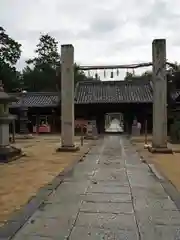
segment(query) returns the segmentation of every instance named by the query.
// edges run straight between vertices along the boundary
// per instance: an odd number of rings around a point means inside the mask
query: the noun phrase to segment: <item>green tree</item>
[[[53,91],[60,90],[61,88],[61,62],[60,55],[58,52],[58,43],[54,38],[47,34],[41,36],[35,50],[36,57],[32,59],[30,59],[26,61],[27,65],[24,69],[23,72],[24,88],[25,88],[29,91]],[[82,81],[88,79],[85,75],[83,71],[80,70],[78,65],[74,63],[74,75],[75,85],[78,81]]]
[[[15,66],[21,55],[21,44],[20,44],[9,36],[1,26],[0,29],[0,80],[2,80],[6,91],[11,91],[20,86],[20,73],[16,71],[16,70]]]
[[[132,80],[133,76],[133,73],[131,73],[127,71],[126,74],[125,78],[123,79],[127,81]]]
[[[35,50],[36,57],[32,59],[30,59],[26,61],[27,65],[23,71],[23,76],[25,88],[30,91],[51,91],[56,89],[57,81],[57,70],[60,65],[60,56],[58,52],[58,44],[54,38],[47,34],[41,36]]]
[[[96,80],[91,77],[87,77],[85,74],[76,63],[74,66],[74,78],[75,84],[80,81],[91,80]]]
[[[128,72],[127,70],[126,75],[124,79],[124,80],[129,81],[130,81],[142,78],[142,75],[138,75],[134,73],[136,72],[133,70],[132,72]]]

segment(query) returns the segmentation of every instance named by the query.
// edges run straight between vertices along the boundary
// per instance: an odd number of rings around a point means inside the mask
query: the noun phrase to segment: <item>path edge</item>
[[[1,227],[0,228],[0,240],[8,240],[12,239],[15,235],[24,225],[28,220],[39,208],[54,191],[62,184],[64,180],[67,176],[74,168],[77,164],[83,160],[95,144],[96,143],[92,142],[86,151],[81,156],[76,158],[73,162],[73,163],[68,166],[54,178],[53,179],[53,180],[46,184],[38,190],[36,195],[30,198],[25,205],[20,208],[20,209],[13,212],[12,215],[8,221]]]
[[[169,196],[176,206],[178,211],[180,212],[180,193],[175,186],[167,177],[163,172],[156,168],[155,164],[150,164],[147,159],[149,157],[145,157],[140,154],[141,153],[137,151],[136,147],[137,146],[130,141],[131,145],[135,148],[135,150],[138,154],[141,162],[146,164],[147,165],[149,169],[156,178],[160,183],[167,194]]]
[[[178,211],[180,212],[180,193],[172,182],[159,170],[157,168],[154,164],[149,164],[147,160],[143,158],[143,159],[149,168],[150,170],[153,174],[158,180],[161,184],[165,191],[174,203],[176,206]],[[160,176],[162,177],[159,177]]]

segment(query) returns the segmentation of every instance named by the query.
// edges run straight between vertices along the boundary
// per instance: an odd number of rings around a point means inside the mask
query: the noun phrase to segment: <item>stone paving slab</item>
[[[75,222],[75,219],[73,218],[65,218],[67,219],[61,218],[56,219],[50,218],[37,218],[34,220],[30,219],[16,236],[14,239],[17,240],[19,240],[19,238],[25,235],[26,236],[47,237],[55,239],[64,239],[70,235],[70,232],[72,227]]]
[[[106,160],[108,161],[104,161],[104,162],[99,164],[99,167],[102,169],[110,169],[108,170],[114,169],[121,170],[123,167],[119,160],[118,159],[116,163],[116,161],[114,162],[110,162],[110,160]]]
[[[112,186],[117,187],[129,187],[129,182],[127,178],[126,180],[126,181],[121,182],[123,181],[113,180],[104,180],[96,181],[93,177],[91,183],[91,185],[95,184],[95,185],[97,184],[98,185],[110,187]]]
[[[133,214],[121,214],[101,213],[85,213],[81,212],[78,216],[78,218],[76,222],[76,226],[90,227],[94,227],[99,228],[97,227],[104,229],[115,229],[128,230],[132,230],[132,231],[136,230],[136,226],[135,219]]]
[[[126,184],[127,183],[127,179],[126,176],[122,175],[124,174],[120,175],[114,174],[112,172],[112,176],[111,174],[105,174],[101,175],[99,174],[95,174],[92,179],[96,180],[97,181],[104,181],[102,180],[111,181],[118,181],[122,183],[122,184]]]
[[[108,171],[108,168],[107,170],[103,169],[99,170],[98,169],[95,173],[95,177],[100,180],[106,180],[110,179],[113,180],[117,180],[119,181],[127,179],[127,177],[124,171],[124,169],[119,170],[113,169],[112,169]]]
[[[79,227],[75,227],[73,230],[69,239],[70,240],[88,239],[89,240],[138,240],[138,235],[136,231],[115,230],[109,230],[105,229],[93,228]],[[80,237],[81,235],[81,239]]]
[[[90,184],[90,181],[80,181],[76,182],[68,181],[62,184],[61,188],[59,188],[55,191],[49,197],[46,201],[46,203],[53,203],[51,204],[64,203],[70,204],[74,203],[78,204],[82,199],[81,195],[85,195]]]
[[[171,226],[161,225],[151,226],[147,225],[146,228],[144,224],[144,227],[140,227],[140,233],[141,239],[148,240],[180,240],[180,230],[179,226]]]
[[[120,193],[109,194],[103,193],[105,194],[97,193],[87,193],[87,194],[83,196],[83,200],[87,202],[92,202],[99,203],[97,202],[101,203],[108,202],[120,203],[131,202],[131,195],[127,194],[118,194]]]
[[[160,209],[161,211],[168,210],[173,211],[177,211],[176,205],[172,201],[170,198],[163,199],[147,198],[146,196],[143,198],[135,198],[135,197],[133,198],[134,202],[134,207],[136,210],[140,210],[144,208]]]
[[[19,240],[56,240],[56,239],[48,237],[34,236],[33,234],[32,236],[26,235],[20,235],[22,236],[17,236],[16,239]]]
[[[80,212],[95,213],[95,212],[100,213],[108,213],[121,214],[119,213],[132,214],[133,212],[133,208],[132,203],[103,203],[101,202],[97,203],[87,202],[83,202],[80,209]]]
[[[71,219],[71,218],[75,219],[79,210],[79,208],[81,204],[81,202],[75,203],[77,202],[73,203],[69,204],[70,203],[62,202],[64,203],[52,204],[45,204],[45,206],[37,211],[36,212],[33,216],[33,219],[40,218],[56,218]],[[68,208],[68,212],[67,210]]]
[[[68,193],[75,195],[83,194],[87,192],[88,186],[88,181],[83,181],[79,182],[64,182],[60,185],[62,186],[56,190],[56,193],[57,195],[62,193],[62,194],[66,195],[64,194],[70,194]]]
[[[144,209],[139,210],[141,211],[136,211],[137,221],[144,224],[145,226],[152,225],[169,225],[174,226],[172,225],[179,226],[180,228],[180,215],[179,211],[173,211],[165,210],[154,208],[148,208],[148,207]]]
[[[69,175],[66,179],[65,177],[65,181],[72,180],[70,181],[75,181],[85,179],[92,178],[90,177],[94,175],[94,169],[90,170],[88,170],[88,171],[82,168],[80,169],[78,169],[72,172],[70,176],[70,173]]]
[[[139,162],[139,159],[138,162],[135,164],[133,164],[127,160],[126,161],[126,168],[129,170],[136,171],[134,170],[141,171],[142,175],[143,173],[148,175],[151,174],[152,176],[152,173],[150,171],[148,166],[142,162]],[[142,170],[146,170],[143,172],[142,171]]]
[[[157,199],[161,200],[164,199],[168,199],[169,197],[165,192],[163,188],[160,184],[155,184],[155,185],[148,187],[142,186],[144,187],[137,186],[139,187],[135,186],[132,186],[132,193],[134,198],[140,198],[140,199],[144,198]]]
[[[80,162],[77,166],[77,167],[72,170],[64,179],[66,180],[64,181],[75,181],[80,180],[80,182],[83,178],[87,180],[93,175],[94,175],[95,165],[97,163],[88,163],[87,166],[84,162]]]
[[[104,166],[96,170],[95,176],[96,175],[106,175],[104,176],[108,175],[106,176],[111,175],[119,175],[126,176],[125,172],[125,168],[123,167],[122,167],[118,169],[117,169],[114,167],[105,168]]]
[[[147,187],[145,188],[149,187],[149,188],[153,187],[157,184],[157,180],[156,180],[153,178],[148,178],[148,176],[144,177],[140,175],[138,176],[129,176],[129,181],[132,187]]]
[[[58,195],[54,194],[50,196],[49,197],[45,202],[46,203],[54,204],[63,203],[65,202],[66,204],[70,204],[68,205],[75,203],[73,204],[78,204],[82,199],[83,194],[81,195],[77,194],[75,195],[72,193],[62,193]]]
[[[116,193],[115,194],[119,193],[120,195],[120,193],[125,194],[130,194],[130,190],[129,187],[125,186],[109,186],[101,184],[97,184],[99,185],[93,185],[89,187],[88,192],[89,193],[101,193],[112,194]]]

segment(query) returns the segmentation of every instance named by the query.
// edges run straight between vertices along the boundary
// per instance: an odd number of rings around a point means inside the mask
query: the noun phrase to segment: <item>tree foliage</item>
[[[61,90],[61,60],[60,55],[58,51],[58,43],[55,38],[54,38],[48,34],[41,35],[38,43],[35,50],[35,57],[27,60],[26,62],[26,66],[21,73],[16,70],[16,65],[21,55],[21,45],[17,41],[10,37],[2,27],[0,27],[0,80],[2,80],[6,91],[11,92],[23,88],[29,91],[54,91]],[[88,79],[92,79],[85,76],[84,72],[80,70],[76,63],[74,66],[74,77],[75,85],[78,81],[82,81]]]
[[[60,56],[58,52],[58,44],[54,38],[47,34],[41,36],[35,50],[36,57],[32,59],[30,59],[26,61],[27,65],[23,71],[23,75],[24,83],[25,88],[30,91],[49,91],[56,90],[57,80],[58,79],[57,74],[58,67],[60,66]]]
[[[134,70],[133,72],[131,72],[127,71],[126,74],[125,78],[124,79],[124,80],[129,81],[135,80],[143,78],[143,75],[139,75],[135,74]]]
[[[81,70],[80,69],[78,65],[76,63],[74,66],[74,78],[75,84],[80,81],[91,80],[96,80],[94,78],[89,76],[87,77],[83,71]]]
[[[167,98],[168,110],[171,114],[172,116],[172,110],[176,105],[176,93],[177,89],[180,89],[180,65],[179,65],[176,63],[172,65],[174,66],[169,66],[166,71],[167,77]],[[142,80],[143,81],[146,79],[148,79],[152,81],[153,76],[152,75],[152,71],[147,71],[139,75],[138,75],[128,72],[127,73],[124,80],[131,81],[138,79]]]
[[[5,63],[11,66],[14,66],[17,62],[19,59],[21,55],[21,49],[20,51],[21,45],[22,44],[20,44],[6,34],[5,30],[1,27],[0,28],[0,61]]]
[[[1,26],[0,29],[0,80],[2,80],[6,91],[11,91],[20,86],[20,73],[16,71],[16,70],[15,66],[21,55],[21,44],[20,44],[9,36]]]
[[[23,71],[23,73],[24,87],[29,91],[52,91],[61,90],[61,60],[60,55],[58,52],[58,43],[54,38],[47,34],[41,36],[35,50],[36,57],[32,59],[30,59],[26,61],[27,65]],[[79,81],[86,80],[87,78],[84,73],[80,70],[77,64],[75,64],[74,67],[74,76],[75,84]]]

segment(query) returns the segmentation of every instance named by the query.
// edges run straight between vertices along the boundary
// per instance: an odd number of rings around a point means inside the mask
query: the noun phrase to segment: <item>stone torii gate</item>
[[[167,147],[167,92],[166,69],[166,39],[155,39],[152,44],[152,59],[153,63],[137,64],[126,66],[128,65],[104,66],[98,66],[80,67],[81,70],[103,69],[124,68],[135,68],[140,67],[149,66],[153,65],[153,134],[152,145],[151,152],[171,152]],[[71,45],[61,45],[61,57],[62,61],[61,66],[61,147],[57,150],[64,151],[74,151],[78,149],[75,145],[74,140],[74,47]]]
[[[149,150],[152,152],[162,152],[171,153],[172,151],[173,150],[167,148],[167,86],[166,65],[166,40],[164,39],[155,39],[152,44],[152,50],[153,72],[153,131],[152,146]]]

